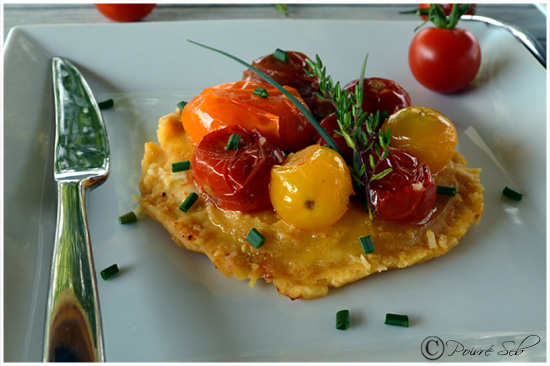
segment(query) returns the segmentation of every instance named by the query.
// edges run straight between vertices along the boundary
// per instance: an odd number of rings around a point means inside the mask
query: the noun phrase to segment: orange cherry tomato
[[[110,19],[119,22],[130,22],[139,20],[150,14],[157,4],[94,4],[97,9],[105,16]]]
[[[295,152],[309,145],[314,129],[305,116],[279,91],[268,83],[249,81],[237,81],[219,85],[206,89],[202,93],[191,100],[183,109],[181,119],[184,128],[194,143],[198,144],[205,135],[216,130],[229,126],[237,125],[249,130],[257,129],[267,140],[281,150]],[[305,107],[305,104],[295,89],[285,86],[285,88],[301,101]],[[266,98],[253,94],[256,89],[264,89],[267,93]]]

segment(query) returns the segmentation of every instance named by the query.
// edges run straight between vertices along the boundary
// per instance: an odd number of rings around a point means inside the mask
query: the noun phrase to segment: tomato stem
[[[469,10],[473,7],[469,4],[453,4],[451,12],[448,17],[444,11],[440,4],[431,4],[428,12],[428,16],[427,21],[431,21],[436,27],[441,28],[450,29],[454,29],[462,16]]]

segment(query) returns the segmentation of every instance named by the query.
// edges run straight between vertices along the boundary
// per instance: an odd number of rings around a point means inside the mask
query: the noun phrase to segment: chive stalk
[[[288,62],[289,60],[289,54],[285,51],[281,49],[277,48],[274,53],[274,58],[283,62]]]
[[[172,172],[178,172],[185,171],[189,170],[191,165],[189,160],[187,160],[185,161],[177,162],[172,164]]]
[[[187,103],[186,101],[180,101],[177,105],[177,106],[180,111],[184,111],[183,110]]]
[[[100,274],[103,279],[106,280],[110,279],[110,278],[119,272],[119,268],[118,268],[117,264],[114,264],[110,266],[101,271]]]
[[[436,193],[440,195],[444,195],[448,196],[455,197],[457,193],[457,187],[451,186],[446,186],[438,185],[437,188]]]
[[[406,315],[387,313],[386,315],[385,324],[390,325],[392,325],[404,327],[409,327],[409,320],[407,315]]]
[[[261,247],[266,242],[266,238],[255,228],[254,228],[252,229],[251,229],[246,238],[247,241],[257,249]]]
[[[187,213],[189,210],[197,200],[198,198],[198,194],[194,192],[191,192],[182,203],[179,207],[179,209],[185,213]]]
[[[113,99],[108,99],[106,100],[98,103],[98,106],[101,111],[102,110],[109,109],[113,107],[114,106],[114,102]]]
[[[371,236],[367,236],[359,238],[359,240],[363,249],[364,253],[367,254],[374,252],[375,249],[374,246]]]
[[[260,88],[256,88],[253,93],[253,94],[262,98],[267,98],[269,95],[266,89]]]
[[[241,135],[237,134],[232,134],[229,138],[226,147],[227,150],[233,150],[237,149],[241,138]]]
[[[518,201],[522,199],[523,195],[522,193],[508,186],[506,186],[503,191],[503,195]]]
[[[350,324],[349,317],[349,310],[345,309],[341,310],[336,313],[336,329],[343,330],[344,330],[348,329]]]
[[[132,223],[137,221],[137,217],[134,211],[131,211],[123,215],[118,218],[119,223],[124,225],[125,224]]]

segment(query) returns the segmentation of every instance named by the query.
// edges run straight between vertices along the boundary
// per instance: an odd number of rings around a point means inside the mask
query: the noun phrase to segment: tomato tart
[[[376,148],[363,150],[360,157],[347,139],[332,114],[338,112],[337,107],[321,108],[324,112],[314,116],[319,120],[332,119],[324,124],[326,133],[319,135],[282,93],[247,72],[243,81],[228,83],[206,89],[182,108],[159,119],[158,142],[146,142],[140,182],[141,210],[166,228],[176,244],[191,251],[205,254],[222,274],[240,280],[248,280],[251,287],[260,279],[274,284],[279,293],[294,299],[310,299],[325,296],[331,288],[336,288],[382,271],[413,266],[444,254],[457,245],[473,224],[479,223],[483,210],[483,187],[480,181],[480,170],[468,168],[465,158],[454,150],[457,140],[455,127],[444,115],[430,108],[410,105],[410,98],[403,89],[384,79],[365,80],[365,88],[379,88],[366,94],[379,97],[384,88],[393,88],[389,94],[397,103],[383,120],[375,122],[363,134],[367,143],[369,133],[376,133]],[[318,94],[319,83],[311,71],[295,79],[287,72],[302,73],[303,54],[299,54],[288,68],[268,57],[272,77],[286,70],[280,81],[299,79],[298,85],[285,85],[285,90],[295,96],[302,105],[311,110],[321,103],[312,99]],[[189,162],[190,170],[174,171],[173,164]],[[358,161],[365,167],[357,170]],[[255,64],[266,62],[264,57]]]

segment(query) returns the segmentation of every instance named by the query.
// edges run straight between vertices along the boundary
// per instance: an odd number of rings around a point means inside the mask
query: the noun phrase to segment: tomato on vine
[[[456,28],[456,24],[462,15],[470,8],[469,4],[455,4],[448,17],[440,5],[432,4],[429,11],[428,20],[432,21],[435,26],[422,29],[413,39],[410,46],[408,58],[411,71],[419,83],[431,90],[442,93],[451,93],[462,89],[472,82],[480,68],[481,62],[481,49],[477,39],[470,31],[460,28]]]

